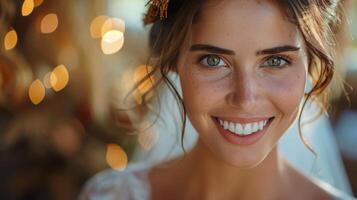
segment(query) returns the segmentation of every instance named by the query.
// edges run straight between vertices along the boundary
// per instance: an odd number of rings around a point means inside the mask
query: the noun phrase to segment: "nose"
[[[256,109],[259,94],[257,81],[255,80],[253,76],[245,75],[239,75],[232,77],[230,85],[231,85],[231,89],[227,95],[226,98],[227,101],[230,106],[238,109],[243,110],[248,112],[254,110],[254,108]]]

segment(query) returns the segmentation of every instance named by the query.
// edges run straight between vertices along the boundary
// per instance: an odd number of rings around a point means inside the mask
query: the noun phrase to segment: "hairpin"
[[[167,12],[169,1],[170,0],[148,0],[150,1],[146,5],[150,4],[150,6],[147,13],[146,14],[143,21],[144,21],[144,25],[146,25],[155,22],[159,13],[160,17],[160,20],[167,18]]]

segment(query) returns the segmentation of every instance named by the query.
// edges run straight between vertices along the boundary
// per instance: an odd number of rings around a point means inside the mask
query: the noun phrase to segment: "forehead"
[[[279,45],[289,44],[292,45],[300,45],[303,41],[297,26],[289,21],[281,7],[274,1],[268,0],[263,0],[259,1],[255,0],[210,0],[203,6],[197,19],[193,25],[192,37],[192,41],[196,43],[208,43],[236,50],[240,47],[244,47],[245,52],[249,51],[249,46],[254,52],[258,48],[267,48]]]

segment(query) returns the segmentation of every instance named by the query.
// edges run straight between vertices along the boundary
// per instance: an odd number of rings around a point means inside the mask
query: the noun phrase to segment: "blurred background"
[[[149,68],[145,66],[148,56],[147,37],[148,27],[143,27],[141,20],[145,11],[146,0],[17,0],[0,0],[0,199],[75,199],[86,180],[101,170],[108,168],[123,170],[134,158],[134,153],[137,148],[147,152],[156,144],[158,135],[153,133],[134,131],[146,112],[145,108],[137,108],[137,112],[127,109],[137,103],[141,103],[141,96],[152,86],[150,82],[141,84],[129,99],[125,96],[139,79],[146,75]],[[357,195],[357,100],[357,93],[351,89],[357,87],[357,40],[357,1],[345,1],[349,19],[348,26],[347,47],[342,57],[340,75],[345,81],[348,98],[342,93],[336,93],[331,99],[332,108],[330,114],[330,119],[351,187],[355,196]]]

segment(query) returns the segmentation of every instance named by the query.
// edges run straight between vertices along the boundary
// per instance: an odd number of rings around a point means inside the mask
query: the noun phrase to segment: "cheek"
[[[284,115],[296,115],[299,108],[300,103],[303,97],[303,94],[305,78],[304,75],[296,75],[297,73],[291,73],[278,81],[274,82],[274,84],[266,84],[270,87],[266,89],[270,93],[269,95],[272,100],[271,100],[276,108]],[[302,74],[304,73],[299,73]]]
[[[209,93],[207,85],[206,86],[204,81],[203,83],[197,76],[199,75],[196,73],[191,71],[185,70],[180,73],[180,77],[183,95],[183,97],[187,111],[188,114],[191,115],[191,113],[197,113],[197,111],[204,110],[207,105],[205,105],[209,102],[211,97],[215,97],[213,95],[209,96],[206,94]]]
[[[183,97],[188,114],[208,113],[210,109],[211,109],[217,105],[223,103],[222,99],[224,99],[223,95],[227,87],[226,81],[224,81],[221,74],[217,76],[213,76],[202,72],[194,66],[192,70],[183,70],[179,72],[182,87]]]

